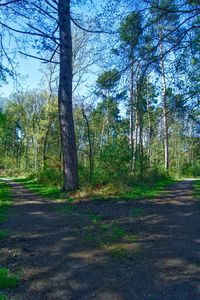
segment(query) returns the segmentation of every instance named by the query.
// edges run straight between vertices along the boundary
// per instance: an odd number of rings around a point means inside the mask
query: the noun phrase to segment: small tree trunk
[[[90,173],[90,182],[92,182],[93,170],[93,152],[91,139],[90,128],[88,119],[86,114],[83,108],[82,109],[82,113],[86,123],[87,128],[87,132],[89,147],[89,157]]]
[[[133,69],[134,65],[133,62],[133,58],[131,62],[130,77],[130,91],[129,108],[129,145],[131,152],[131,157],[130,168],[132,171],[133,165]]]
[[[144,161],[143,144],[143,116],[141,111],[140,110],[139,127],[139,150],[140,166],[140,176],[142,180],[143,178],[143,177],[144,169],[143,171],[144,165]]]
[[[163,38],[162,29],[160,32],[160,60],[161,70],[162,88],[162,99],[163,111],[164,129],[164,151],[165,155],[164,162],[165,170],[168,170],[169,168],[169,147],[168,128],[168,119],[167,115],[168,111],[167,102],[167,91],[165,75],[165,70],[163,54],[163,49],[162,36]]]
[[[148,167],[151,167],[152,153],[151,154],[152,140],[152,124],[150,108],[149,90],[149,79],[147,76],[147,108],[148,124],[148,146],[147,151],[148,163]]]
[[[61,139],[63,155],[63,168],[64,178],[63,191],[73,190],[78,188],[78,167],[77,152],[75,138],[74,122],[73,118],[72,99],[72,40],[71,35],[70,12],[70,0],[59,0],[58,3],[59,30],[60,32],[60,63],[59,86],[58,98],[59,108],[59,115],[61,135]]]
[[[133,163],[132,168],[135,173],[136,156],[137,152],[138,130],[139,130],[139,79],[140,63],[138,63],[137,69],[136,80],[135,97],[135,124],[134,133],[133,150]]]
[[[25,152],[25,167],[26,173],[28,171],[29,167],[29,142],[28,137],[26,137],[26,141]]]
[[[51,127],[52,122],[52,118],[50,118],[48,123],[44,138],[43,149],[43,154],[42,152],[43,160],[43,170],[46,169],[47,165],[47,146],[48,138]]]
[[[101,132],[100,145],[100,153],[102,151],[103,143],[104,134],[105,130],[106,120],[107,122],[107,118],[106,116],[103,120],[102,128]]]

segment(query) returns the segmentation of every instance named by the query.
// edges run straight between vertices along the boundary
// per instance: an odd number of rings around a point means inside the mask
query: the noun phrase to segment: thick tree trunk
[[[73,119],[72,98],[72,40],[71,35],[70,12],[70,0],[59,0],[58,3],[59,28],[60,34],[60,64],[59,87],[58,99],[59,107],[59,114],[61,135],[61,139],[63,155],[63,166],[64,178],[63,191],[73,190],[78,188],[78,166],[76,145],[75,136],[74,123]]]
[[[161,29],[160,34],[160,60],[161,70],[162,88],[162,98],[163,112],[164,130],[164,154],[165,152],[164,162],[165,170],[167,171],[169,168],[169,146],[168,127],[168,118],[167,113],[168,115],[167,98],[167,91],[165,75],[165,70],[163,54],[162,31]]]

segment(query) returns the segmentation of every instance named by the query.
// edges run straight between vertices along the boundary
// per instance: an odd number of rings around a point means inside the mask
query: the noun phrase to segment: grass
[[[122,244],[118,243],[120,244],[108,245],[107,244],[104,248],[106,252],[113,257],[122,258],[127,258],[131,260],[141,260],[142,256],[142,249],[140,245],[138,244]]]
[[[193,185],[194,189],[194,192],[197,199],[200,200],[200,180],[196,180]]]
[[[57,187],[54,187],[45,185],[38,183],[37,179],[28,178],[28,177],[26,178],[13,178],[13,179],[15,182],[22,183],[25,187],[33,192],[37,193],[44,197],[51,198],[55,199],[60,198],[62,199],[66,197],[66,194],[61,192]]]
[[[8,298],[4,295],[1,293],[0,294],[0,300],[7,300]]]
[[[143,208],[133,208],[132,210],[131,208],[130,215],[132,217],[139,217],[144,216],[145,212]]]
[[[126,192],[126,191],[121,193],[120,197],[126,199],[132,200],[141,199],[151,199],[157,196],[163,189],[172,184],[176,181],[175,180],[171,178],[167,178],[165,179],[161,179],[154,182],[148,183],[143,183],[135,184],[131,190]]]
[[[8,238],[10,235],[11,234],[9,230],[5,229],[0,229],[0,240],[2,240]]]
[[[11,198],[11,189],[9,185],[7,183],[0,181],[0,224],[2,223],[7,219],[9,210],[12,206],[13,202]],[[18,274],[13,274],[6,268],[1,268],[0,266],[0,288],[1,290],[8,289],[16,287],[19,282],[20,282],[20,278]],[[10,231],[6,229],[0,229],[0,241],[10,236]],[[0,300],[8,300],[7,296],[0,292]]]
[[[75,192],[64,193],[59,190],[59,188],[45,185],[38,182],[37,179],[27,178],[14,178],[15,181],[21,183],[28,189],[44,197],[50,198],[63,201],[65,199],[72,199],[72,201],[78,201],[82,199],[100,200],[119,199],[135,200],[140,199],[149,199],[153,198],[159,194],[164,188],[173,183],[174,183],[174,179],[170,178],[155,180],[155,182],[145,183],[133,183],[132,185],[126,186],[122,184],[110,184],[99,186],[86,186],[81,188]]]
[[[0,268],[0,288],[3,289],[7,289],[14,288],[19,284],[20,280],[20,276],[16,274],[11,273],[7,268]]]
[[[8,185],[5,183],[0,181],[0,223],[2,223],[6,220],[8,213],[9,210],[12,205],[12,203],[10,189],[9,185]]]

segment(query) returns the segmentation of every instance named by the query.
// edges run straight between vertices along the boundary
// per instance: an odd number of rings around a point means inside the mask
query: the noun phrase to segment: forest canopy
[[[40,182],[62,188],[66,191],[89,185],[97,186],[122,185],[128,188],[137,180],[142,181],[169,176],[200,176],[200,51],[200,8],[199,1],[191,0],[145,0],[95,1],[35,0],[5,0],[0,2],[0,35],[1,47],[0,80],[2,85],[12,79],[20,81],[16,65],[20,63],[20,57],[27,56],[42,61],[41,85],[36,89],[24,90],[20,88],[7,97],[1,99],[0,116],[0,137],[1,171],[11,175],[30,174]],[[8,46],[11,38],[13,47]]]

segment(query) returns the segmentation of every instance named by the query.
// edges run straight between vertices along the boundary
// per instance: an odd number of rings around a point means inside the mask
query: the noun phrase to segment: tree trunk
[[[131,159],[130,168],[132,171],[133,165],[133,71],[134,63],[133,65],[133,60],[132,58],[130,73],[130,91],[129,108],[129,146],[131,150]]]
[[[139,157],[140,161],[139,159],[140,165],[140,178],[143,179],[144,169],[143,171],[144,167],[144,159],[143,142],[143,113],[144,112],[140,111],[139,118]]]
[[[133,161],[132,170],[135,172],[136,157],[137,151],[138,132],[139,128],[139,77],[140,67],[140,63],[138,63],[137,70],[136,79],[135,96],[135,124],[134,133],[133,150]]]
[[[152,121],[150,107],[149,90],[149,79],[147,76],[147,107],[148,123],[148,146],[147,151],[148,163],[148,167],[151,167],[152,157],[151,158],[152,154],[152,132],[153,134]]]
[[[52,123],[53,119],[54,118],[50,118],[48,123],[46,131],[44,136],[43,149],[43,154],[42,152],[43,158],[43,170],[45,170],[47,166],[47,146],[48,138]]]
[[[165,75],[165,70],[163,54],[163,47],[162,36],[163,38],[162,29],[160,32],[160,60],[161,70],[162,88],[162,98],[163,112],[164,130],[164,152],[165,154],[164,159],[165,163],[164,164],[166,172],[169,168],[169,147],[168,128],[168,119],[167,115],[168,111],[167,102],[167,91]]]
[[[92,182],[93,170],[93,152],[91,138],[90,127],[88,119],[86,114],[83,108],[82,109],[82,113],[86,123],[87,131],[88,140],[89,146],[89,156],[90,172],[90,182]]]
[[[59,115],[61,135],[61,139],[63,155],[63,168],[64,178],[63,191],[73,190],[78,188],[78,168],[77,151],[76,146],[74,125],[72,103],[72,40],[71,35],[70,12],[70,0],[59,0],[58,3],[59,28],[60,34],[60,63],[59,86],[58,98],[59,108]]]

